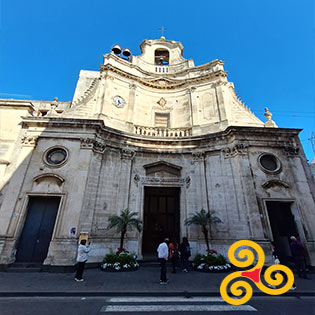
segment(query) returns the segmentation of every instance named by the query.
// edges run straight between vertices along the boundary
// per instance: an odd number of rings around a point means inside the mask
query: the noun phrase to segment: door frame
[[[177,192],[176,194],[178,205],[177,213],[174,217],[179,216],[177,217],[179,226],[178,235],[178,242],[180,242],[181,236],[181,190],[181,186],[168,186],[166,187],[165,185],[161,186],[151,185],[144,185],[143,188],[143,206],[142,219],[143,225],[145,224],[144,220],[145,214],[145,202],[146,194],[145,192],[146,188],[160,188],[164,189],[171,188],[176,188]],[[141,243],[139,244],[141,248],[141,252],[143,255],[143,236],[144,232],[142,231]],[[150,194],[146,195],[148,196],[149,195],[150,197]]]
[[[270,218],[268,213],[267,202],[285,202],[290,204],[290,210],[297,228],[297,231],[301,240],[303,244],[306,244],[306,240],[303,228],[301,221],[301,216],[299,212],[299,210],[296,204],[296,200],[295,199],[285,198],[262,198],[263,204],[263,209],[266,220],[267,226],[267,233],[271,241],[274,241],[273,235],[270,222]]]
[[[140,213],[140,217],[143,223],[144,219],[144,208],[145,198],[144,187],[154,187],[159,188],[157,187],[166,188],[180,188],[179,197],[179,207],[180,211],[179,215],[180,229],[180,239],[186,233],[187,236],[187,225],[185,228],[184,221],[184,220],[187,216],[186,190],[188,188],[184,185],[184,181],[172,184],[164,184],[158,183],[160,184],[150,183],[142,183],[141,187],[140,188],[140,192],[138,195]],[[143,232],[141,232],[138,241],[138,253],[139,259],[143,258],[142,250],[143,238]]]
[[[28,209],[30,198],[31,197],[60,197],[59,207],[58,208],[54,226],[51,241],[54,240],[59,233],[60,223],[62,219],[64,206],[66,197],[65,193],[49,193],[27,192],[24,199],[21,212],[20,211],[19,220],[14,235],[15,242],[14,251],[14,257],[16,256],[17,250],[17,244],[20,239],[27,217],[28,213]],[[49,253],[49,249],[50,245],[49,243],[48,251]]]

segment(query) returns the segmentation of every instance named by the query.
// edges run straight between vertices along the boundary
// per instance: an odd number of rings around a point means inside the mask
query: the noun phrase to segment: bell
[[[123,54],[124,56],[129,58],[131,55],[131,51],[127,48],[126,47],[123,51]]]
[[[121,49],[120,45],[117,44],[113,46],[111,50],[112,50],[114,54],[119,55],[121,53]]]

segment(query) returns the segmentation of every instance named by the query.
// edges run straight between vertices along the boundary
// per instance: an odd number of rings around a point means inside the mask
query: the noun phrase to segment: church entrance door
[[[16,262],[27,262],[42,263],[46,258],[54,227],[60,201],[60,197],[30,197],[27,216],[18,246],[16,257]]]
[[[164,238],[175,239],[179,242],[180,230],[180,204],[179,200],[180,194],[180,187],[144,187],[145,196],[144,203],[144,212],[143,235],[142,251],[144,258],[156,258],[156,250],[159,244]]]
[[[291,253],[289,242],[291,236],[298,236],[298,233],[294,218],[291,211],[291,206],[292,202],[272,201],[266,201],[269,219],[274,241],[280,257],[279,258],[281,263],[286,264],[290,261]]]

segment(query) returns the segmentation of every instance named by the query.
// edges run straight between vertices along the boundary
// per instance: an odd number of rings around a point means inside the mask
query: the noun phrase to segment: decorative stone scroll
[[[106,149],[106,146],[104,142],[98,141],[94,139],[86,138],[82,138],[80,139],[81,143],[80,148],[83,149],[92,149],[94,152],[99,153],[104,153]]]
[[[198,162],[203,162],[205,160],[206,156],[205,157],[205,152],[194,152],[193,154],[192,152],[193,162],[193,163]]]
[[[293,157],[298,155],[299,153],[299,149],[300,149],[298,144],[294,143],[288,143],[284,146],[284,150],[287,156],[289,157]]]
[[[135,151],[128,149],[124,148],[126,149],[121,149],[121,159],[127,159],[132,160],[134,157],[136,153]]]
[[[236,144],[236,145],[232,147],[228,147],[221,150],[223,152],[224,156],[224,158],[229,158],[234,157],[238,155],[242,155],[247,153],[247,151],[248,145],[244,144]]]
[[[140,176],[137,174],[135,174],[134,178],[133,178],[136,185],[138,187],[139,182],[140,180]]]
[[[181,185],[181,186],[185,184],[186,179],[182,178],[172,177],[140,177],[140,180],[141,184],[145,185],[152,184],[172,184]]]
[[[21,140],[23,146],[30,147],[35,147],[37,143],[38,139],[38,136],[24,136]]]
[[[191,182],[191,179],[188,175],[185,179],[186,184],[186,188],[187,190],[190,186]]]

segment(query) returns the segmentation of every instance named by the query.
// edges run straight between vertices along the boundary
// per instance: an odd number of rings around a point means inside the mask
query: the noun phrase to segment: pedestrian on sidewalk
[[[183,237],[182,242],[180,245],[179,249],[182,263],[183,265],[183,272],[188,272],[189,270],[189,265],[188,261],[190,256],[191,256],[190,243],[189,245],[188,239],[187,237]]]
[[[179,246],[177,241],[175,240],[173,240],[173,242],[171,241],[168,246],[169,252],[169,260],[171,261],[172,265],[172,273],[176,273],[176,269],[179,257]]]
[[[84,279],[82,277],[85,265],[88,259],[88,253],[89,253],[91,249],[90,246],[90,242],[87,246],[86,243],[88,241],[84,240],[81,240],[79,246],[78,245],[77,262],[77,268],[75,277],[75,281],[84,281]]]
[[[276,247],[275,242],[271,242],[272,248],[272,252],[273,264],[279,264],[281,263],[279,259],[279,253],[277,248]],[[296,286],[295,281],[290,289],[292,291],[296,290]],[[277,288],[276,286],[267,284],[268,287],[275,289]],[[275,274],[279,273],[280,272],[275,272]],[[282,275],[286,277],[286,275],[284,274]]]
[[[158,259],[160,263],[161,268],[160,279],[160,284],[167,284],[168,282],[166,275],[167,268],[166,265],[168,259],[169,253],[168,247],[169,239],[165,237],[164,242],[163,242],[159,245],[157,251],[158,255]]]
[[[300,278],[309,279],[307,276],[306,271],[306,266],[305,261],[306,251],[304,247],[301,242],[297,240],[296,236],[291,236],[290,239],[291,240],[290,245],[292,256],[293,256],[297,271]]]

